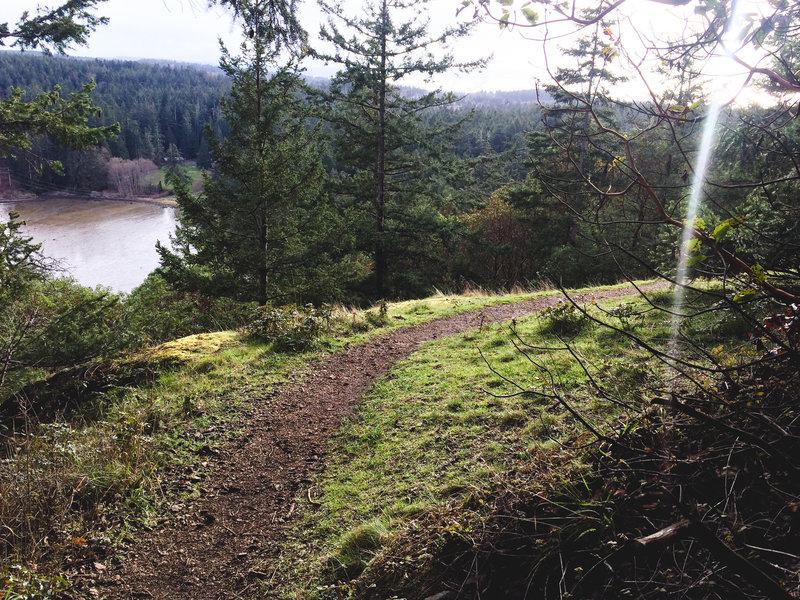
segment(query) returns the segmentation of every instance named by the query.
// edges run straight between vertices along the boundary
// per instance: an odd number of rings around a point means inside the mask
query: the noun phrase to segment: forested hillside
[[[556,207],[539,206],[537,219],[552,220],[552,234],[533,242],[525,232],[535,225],[530,212],[520,206],[539,193],[537,186],[524,183],[532,166],[526,148],[528,134],[541,127],[542,111],[533,92],[495,92],[453,96],[419,113],[417,138],[408,138],[404,161],[418,153],[431,152],[422,180],[431,182],[427,190],[413,190],[413,195],[425,201],[415,209],[408,202],[409,194],[400,212],[388,211],[386,225],[394,230],[387,242],[403,254],[392,260],[402,280],[393,292],[406,296],[424,293],[434,286],[451,287],[473,282],[491,286],[511,286],[550,275],[548,254],[566,241],[568,227]],[[65,97],[92,80],[97,84],[91,95],[97,109],[88,120],[90,125],[120,124],[120,135],[106,137],[93,149],[74,151],[47,137],[34,136],[30,150],[12,152],[7,161],[21,184],[45,191],[104,191],[124,196],[155,194],[168,186],[165,175],[190,160],[200,168],[211,167],[213,142],[229,136],[231,116],[223,107],[233,81],[221,71],[186,65],[146,62],[73,59],[66,57],[0,52],[0,87],[8,97],[12,86],[24,89],[28,98],[59,85]],[[311,78],[308,88],[298,76],[292,92],[303,106],[307,128],[315,128],[314,140],[329,140],[320,156],[327,174],[326,193],[340,194],[349,159],[335,153],[339,133],[327,112],[329,82]],[[353,221],[358,210],[344,204],[330,223],[340,222],[358,237],[341,236],[337,253],[350,258],[335,288],[354,300],[369,297],[369,273],[363,270],[372,234]],[[329,289],[316,283],[314,294],[294,296],[298,300],[332,298]],[[398,98],[420,98],[424,90],[397,86]],[[40,168],[42,158],[60,163],[62,171],[47,164]],[[513,188],[515,201],[507,202]],[[408,176],[399,172],[393,179]]]
[[[162,65],[146,62],[82,59],[23,53],[1,52],[0,57],[0,92],[5,98],[12,87],[24,89],[29,97],[59,85],[65,94],[76,92],[92,78],[96,85],[92,98],[102,112],[91,120],[92,125],[121,123],[121,136],[104,140],[101,145],[109,150],[112,156],[127,159],[143,158],[163,162],[168,147],[173,143],[186,159],[202,159],[203,129],[206,124],[218,130],[221,126],[219,102],[230,88],[230,82],[220,73],[203,72],[189,65]]]
[[[220,100],[229,89],[230,82],[219,73],[204,72],[187,65],[164,65],[130,61],[77,59],[23,53],[1,52],[0,57],[0,97],[8,97],[12,87],[26,90],[26,99],[59,86],[64,97],[79,90],[92,79],[97,84],[91,95],[98,109],[88,121],[92,126],[120,124],[120,135],[106,138],[94,149],[83,151],[70,150],[48,138],[36,138],[28,152],[16,153],[9,163],[19,180],[40,189],[98,191],[110,188],[116,192],[142,195],[157,191],[161,178],[156,169],[178,156],[182,159],[196,161],[201,167],[209,164],[205,126],[222,133],[225,127],[220,117]],[[50,168],[38,169],[36,156],[59,161],[63,167],[63,173]]]
[[[120,123],[120,136],[103,139],[96,152],[77,154],[44,139],[38,140],[31,152],[62,162],[65,170],[63,177],[47,169],[39,175],[23,155],[11,164],[19,177],[41,183],[87,190],[103,190],[107,184],[107,170],[102,167],[111,158],[126,160],[146,159],[161,167],[168,159],[169,148],[173,145],[183,159],[195,161],[201,169],[211,165],[205,130],[207,126],[219,134],[226,135],[226,125],[222,115],[220,101],[230,89],[230,80],[216,67],[155,61],[80,59],[31,53],[1,52],[0,57],[0,98],[8,97],[12,86],[25,90],[28,98],[59,85],[65,95],[76,92],[91,79],[97,84],[91,96],[100,111],[89,120],[92,125]],[[451,147],[456,156],[476,158],[489,151],[500,153],[523,143],[524,133],[538,126],[540,111],[533,91],[480,93],[463,96],[455,107],[447,109],[447,119],[463,123],[460,134]],[[329,82],[319,78],[309,78],[309,86],[323,89]],[[403,93],[414,94],[421,91],[410,88]]]

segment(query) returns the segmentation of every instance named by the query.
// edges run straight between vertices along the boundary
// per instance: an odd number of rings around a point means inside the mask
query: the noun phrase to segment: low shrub
[[[20,565],[14,565],[6,572],[0,571],[4,581],[4,600],[42,600],[59,597],[69,586],[69,581],[59,576],[44,576],[37,573]]]
[[[229,298],[208,296],[199,292],[185,292],[177,290],[162,277],[156,273],[151,273],[143,284],[136,288],[125,300],[125,311],[130,331],[137,335],[136,345],[156,344],[191,335],[239,328],[246,325],[255,303],[244,303]]]
[[[390,321],[388,314],[388,306],[385,300],[381,300],[377,306],[367,310],[360,310],[353,308],[340,307],[331,311],[331,322],[334,329],[345,335],[353,333],[362,333],[388,325]]]
[[[624,331],[630,331],[644,324],[644,314],[636,309],[635,305],[631,303],[623,302],[607,311],[607,314],[617,320]]]
[[[267,342],[272,343],[277,350],[292,351],[300,351],[310,349],[316,345],[321,334],[329,328],[331,312],[330,306],[326,305],[317,308],[309,304],[304,306],[288,305],[275,307],[268,305],[259,307],[253,311],[250,323],[245,328],[246,333],[252,338]]]
[[[367,322],[373,327],[377,328],[385,325],[389,323],[388,314],[388,306],[385,300],[381,300],[377,310],[370,310],[365,312],[364,316]]]
[[[562,336],[573,336],[579,333],[588,320],[586,314],[574,305],[560,301],[557,304],[544,310],[540,313],[540,317],[544,325],[544,331]]]
[[[129,344],[129,333],[121,326],[123,311],[120,297],[103,288],[93,289],[81,286],[68,278],[55,278],[43,275],[40,279],[28,281],[13,294],[2,294],[8,290],[0,289],[0,410],[26,385],[59,370],[73,368],[99,359],[116,356]]]

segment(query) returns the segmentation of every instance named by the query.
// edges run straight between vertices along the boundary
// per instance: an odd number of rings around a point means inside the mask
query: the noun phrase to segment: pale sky
[[[152,58],[217,65],[219,57],[218,38],[222,38],[231,49],[236,48],[238,29],[228,12],[218,8],[206,9],[204,0],[110,0],[100,5],[98,13],[110,18],[110,24],[95,31],[87,47],[72,48],[69,55],[108,58]],[[494,53],[495,59],[489,68],[480,73],[458,74],[441,77],[435,82],[445,89],[462,92],[485,90],[509,90],[532,89],[534,82],[537,45],[522,39],[514,32],[501,32],[497,26],[483,24],[472,38],[461,40],[461,49],[455,52],[461,60],[469,60]],[[16,23],[23,10],[33,11],[36,5],[55,6],[58,0],[0,0],[0,22]],[[300,14],[303,25],[313,37],[318,33],[322,17],[315,0],[304,0],[300,4]],[[430,3],[433,22],[443,24],[452,23],[460,0],[434,0]],[[330,76],[336,68],[307,64],[309,75]],[[346,0],[345,5],[351,8],[351,14],[356,14],[361,4],[360,0]],[[408,81],[410,86],[423,83]],[[433,23],[431,31],[439,30]]]
[[[219,8],[207,9],[205,0],[109,0],[99,6],[99,13],[110,18],[110,24],[100,28],[92,35],[88,47],[73,48],[71,55],[104,58],[151,58],[217,65],[219,56],[218,38],[222,38],[231,50],[236,47],[238,30],[229,13]],[[459,73],[438,76],[434,83],[446,90],[459,92],[533,89],[538,78],[548,84],[549,78],[545,69],[541,41],[545,29],[504,31],[494,24],[480,24],[470,38],[459,39],[453,53],[462,61],[493,55],[494,59],[484,71],[465,74]],[[639,34],[643,33],[649,37],[671,31],[680,31],[685,25],[685,10],[646,0],[629,0],[623,7],[636,22],[635,28],[624,20],[613,25],[614,34],[622,36],[625,47],[635,51]],[[428,4],[432,16],[431,33],[435,33],[445,26],[454,24],[456,8],[461,5],[461,0],[431,0]],[[53,7],[59,0],[0,0],[0,22],[15,23],[23,10],[33,11],[38,3]],[[303,0],[299,2],[301,22],[314,40],[323,19],[315,0]],[[336,66],[306,64],[308,75],[329,76],[335,72]],[[551,65],[560,59],[555,47],[569,45],[569,38],[561,38],[556,44],[550,43],[548,53]],[[343,0],[345,12],[351,15],[358,14],[362,0]],[[641,95],[644,89],[640,86],[623,93]],[[424,85],[422,81],[403,80],[406,85]],[[747,7],[757,7],[763,0],[747,2]],[[471,18],[472,11],[468,8],[461,17]],[[559,33],[552,27],[547,32],[551,37]]]

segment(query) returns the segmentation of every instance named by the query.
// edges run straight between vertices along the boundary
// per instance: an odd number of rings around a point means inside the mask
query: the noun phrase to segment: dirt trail
[[[190,505],[174,505],[170,522],[158,530],[145,534],[121,565],[105,573],[99,590],[104,598],[150,598],[161,600],[208,600],[242,598],[241,593],[258,579],[270,576],[251,570],[256,558],[279,554],[278,545],[287,523],[299,516],[293,499],[321,457],[331,434],[356,404],[360,396],[396,362],[408,356],[428,341],[473,329],[484,323],[505,321],[535,312],[557,303],[560,296],[555,295],[507,305],[496,306],[400,330],[319,361],[303,381],[287,385],[261,405],[255,406],[253,416],[238,440],[223,451],[210,468],[211,474],[203,486],[205,493]],[[631,287],[592,293],[597,299],[629,295],[636,292]],[[585,295],[577,295],[579,301],[589,300]]]

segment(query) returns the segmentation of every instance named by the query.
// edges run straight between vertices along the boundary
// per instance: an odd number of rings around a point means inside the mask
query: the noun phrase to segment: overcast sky
[[[222,38],[230,48],[236,46],[237,28],[227,11],[217,8],[207,9],[203,0],[110,0],[100,6],[99,13],[109,17],[110,23],[93,34],[87,47],[73,48],[71,55],[108,58],[151,58],[217,65],[219,56],[218,38]],[[470,39],[460,41],[455,54],[464,61],[494,53],[495,58],[489,68],[480,73],[443,75],[435,82],[446,89],[463,92],[483,90],[509,90],[532,89],[535,77],[544,75],[541,70],[536,68],[539,45],[522,39],[514,32],[501,32],[496,25],[482,24]],[[34,10],[36,5],[55,6],[58,0],[0,0],[0,22],[16,23],[23,10]],[[430,3],[433,13],[432,32],[453,21],[459,0],[434,0]],[[301,18],[304,26],[313,36],[318,32],[322,18],[315,0],[305,0],[300,4]],[[308,64],[307,68],[310,75],[331,75],[335,68]],[[361,4],[360,0],[345,0],[345,6],[350,7],[351,14],[356,14]]]
[[[92,35],[88,47],[73,48],[72,55],[107,58],[152,58],[217,65],[219,57],[218,39],[222,38],[230,49],[236,48],[238,30],[229,13],[219,8],[208,9],[206,0],[109,0],[100,5],[99,13],[110,18],[110,24],[100,28]],[[545,69],[541,42],[524,38],[524,30],[503,31],[495,24],[482,23],[470,37],[459,39],[453,53],[462,61],[493,55],[493,59],[487,68],[479,72],[441,75],[432,83],[446,90],[460,92],[533,89],[537,80],[550,81]],[[682,31],[685,25],[686,10],[647,0],[630,0],[622,7],[636,22],[635,28],[624,18],[612,25],[615,35],[622,35],[625,47],[635,51],[640,34],[649,37],[671,31]],[[430,0],[427,5],[431,13],[431,34],[455,23],[456,8],[461,5],[461,0]],[[15,23],[24,10],[34,10],[37,4],[54,7],[59,0],[0,0],[0,22]],[[315,0],[303,0],[299,2],[301,21],[314,40],[323,18]],[[331,76],[337,67],[318,64],[306,64],[308,74],[318,76]],[[558,55],[557,46],[569,45],[569,38],[560,38],[557,43],[548,45],[549,65],[565,60]],[[645,88],[635,81],[614,90],[625,95],[643,95]],[[347,15],[358,15],[363,0],[342,0]],[[764,0],[753,0],[745,5],[752,10]],[[422,80],[411,81],[404,79],[403,84],[424,85]],[[545,30],[540,28],[528,36],[539,37]],[[460,18],[470,18],[472,14],[469,8]],[[556,35],[559,31],[549,28],[548,35]]]

